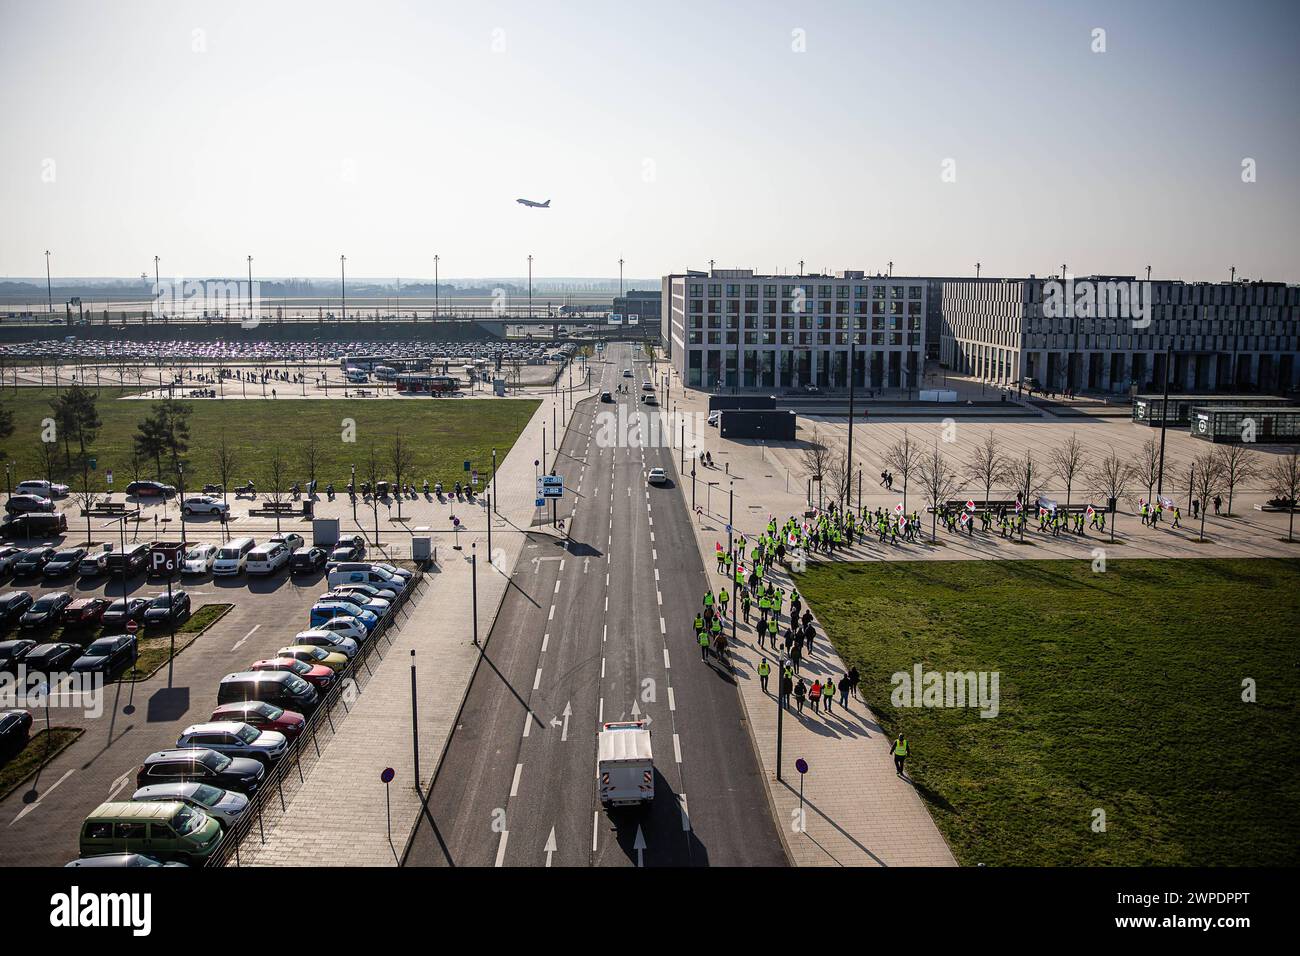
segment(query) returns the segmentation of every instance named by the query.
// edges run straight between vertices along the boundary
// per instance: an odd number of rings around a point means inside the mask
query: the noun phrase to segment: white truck
[[[605,808],[649,804],[654,798],[654,769],[650,733],[643,720],[606,722],[598,736],[598,754],[597,775],[600,801]]]

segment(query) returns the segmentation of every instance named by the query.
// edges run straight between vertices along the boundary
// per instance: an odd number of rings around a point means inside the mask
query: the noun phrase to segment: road
[[[718,665],[702,662],[690,623],[707,583],[680,488],[646,485],[647,470],[658,465],[672,475],[672,447],[641,447],[632,428],[633,441],[607,442],[611,422],[636,419],[641,383],[652,378],[643,354],[622,343],[607,349],[605,365],[591,365],[616,404],[591,400],[578,407],[553,468],[566,479],[562,515],[572,507],[567,538],[537,526],[513,575],[407,855],[406,865],[506,866],[780,866],[786,862],[732,676]],[[596,797],[596,742],[601,722],[635,718],[650,720],[657,774],[654,803],[645,810],[604,811]],[[619,383],[629,384],[630,396],[614,392]]]

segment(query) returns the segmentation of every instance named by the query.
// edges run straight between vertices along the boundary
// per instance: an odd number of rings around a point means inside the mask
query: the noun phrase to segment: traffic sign
[[[802,775],[808,773],[808,764],[804,758],[798,758],[795,765],[798,772]]]
[[[471,471],[471,464],[469,460],[465,460],[463,463],[463,471]]]
[[[108,486],[112,486],[113,482],[113,473],[111,469],[106,471],[106,482]]]
[[[128,633],[132,634],[136,633],[139,628],[139,624],[134,620],[128,620],[125,626]]]
[[[563,498],[564,490],[563,477],[556,475],[542,475],[537,480],[537,498]]]
[[[389,767],[383,770],[380,776],[381,782],[388,784],[395,778],[395,772],[393,768]]]
[[[545,499],[543,497],[539,497],[535,499],[535,507],[543,507],[545,503]]]

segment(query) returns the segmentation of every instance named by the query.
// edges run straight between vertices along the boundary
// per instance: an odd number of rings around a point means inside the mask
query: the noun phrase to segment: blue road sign
[[[380,779],[386,784],[390,783],[395,778],[395,773],[394,769],[390,767],[391,768],[386,768],[381,772]]]
[[[535,499],[535,507],[543,507],[545,503],[545,499],[540,497]]]
[[[808,769],[808,764],[804,758],[798,758],[796,761],[796,770],[802,775],[807,773]]]

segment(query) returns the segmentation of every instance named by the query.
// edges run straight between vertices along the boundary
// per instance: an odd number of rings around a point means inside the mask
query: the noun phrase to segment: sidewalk
[[[542,430],[546,428],[548,457],[553,457],[552,402],[547,396],[499,467],[493,491],[499,514],[492,519],[492,557],[487,554],[487,517],[482,495],[477,505],[461,504],[457,509],[463,524],[457,551],[452,531],[431,532],[438,559],[395,638],[344,720],[336,722],[336,730],[284,813],[267,832],[267,842],[260,846],[254,836],[244,846],[245,865],[310,866],[396,866],[420,812],[420,797],[415,788],[411,720],[411,650],[416,651],[421,787],[428,788],[479,656],[473,643],[471,555],[477,555],[479,640],[487,638],[535,512],[535,459],[541,456]],[[386,811],[384,787],[379,774],[389,766],[397,772],[390,788],[391,814]],[[591,392],[574,392],[575,404]]]

